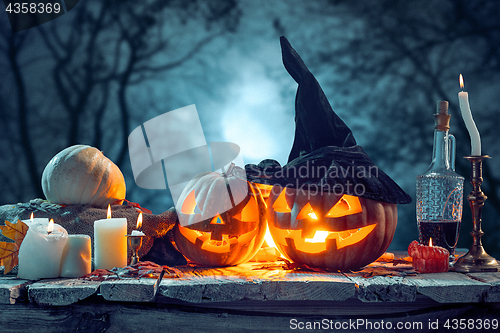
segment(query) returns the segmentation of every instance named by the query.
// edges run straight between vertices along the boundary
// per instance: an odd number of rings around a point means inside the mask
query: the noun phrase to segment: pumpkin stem
[[[224,179],[231,203],[234,208],[235,206],[235,202],[234,202],[231,190],[227,177],[231,175],[234,169],[235,165],[232,161],[230,165],[229,165],[227,170],[220,175],[224,178]]]
[[[236,163],[232,162],[231,163],[228,167],[228,169],[224,172],[222,173],[222,177],[226,177],[232,174],[233,170],[234,170],[235,164]]]

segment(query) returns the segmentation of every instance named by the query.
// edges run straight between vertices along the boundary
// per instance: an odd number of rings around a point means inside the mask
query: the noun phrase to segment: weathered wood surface
[[[29,300],[35,304],[60,306],[72,304],[96,294],[100,284],[99,282],[90,281],[79,279],[48,279],[33,283],[27,286]]]
[[[105,300],[111,301],[134,302],[151,302],[155,299],[157,292],[159,282],[158,279],[148,278],[141,278],[137,279],[124,279],[104,281],[100,284],[100,293]]]
[[[356,292],[357,298],[365,302],[377,302],[381,301],[386,302],[413,302],[416,300],[417,292],[416,286],[408,282],[407,278],[397,277],[376,276],[371,278],[355,277],[350,277],[350,280],[356,284]]]
[[[485,295],[490,292],[494,293],[490,284],[478,281],[464,274],[449,272],[443,273],[422,274],[418,276],[408,278],[409,282],[417,286],[417,290],[420,294],[425,295],[441,303],[471,303],[483,301],[485,299]]]
[[[292,315],[317,316],[321,315],[326,316],[343,316],[368,315],[374,316],[381,315],[394,315],[443,307],[444,306],[450,306],[450,304],[441,304],[425,296],[419,295],[415,301],[411,302],[364,302],[355,298],[350,298],[344,301],[275,301],[277,300],[263,301],[245,300],[229,302],[191,303],[171,299],[158,295],[155,301],[159,304],[173,304],[184,307],[195,307],[196,309],[226,311],[233,311],[257,314],[276,315]]]
[[[367,271],[358,273],[334,273],[285,270],[278,264],[249,263],[233,267],[208,269],[185,267],[180,278],[149,279],[111,279],[100,282],[77,279],[48,279],[37,281],[18,280],[14,275],[0,276],[0,332],[124,332],[147,331],[202,332],[226,331],[251,332],[285,332],[299,325],[309,325],[333,331],[340,331],[339,327],[349,327],[351,331],[371,331],[382,322],[393,326],[375,331],[394,332],[397,324],[407,325],[405,331],[439,331],[447,319],[491,320],[500,318],[500,273],[448,273],[412,275],[403,269],[395,275],[387,267],[377,272],[377,264],[371,266]],[[428,329],[431,322],[439,329]]]
[[[476,280],[481,282],[488,283],[492,288],[486,293],[484,297],[484,301],[489,302],[500,302],[500,272],[495,272],[491,273],[469,273],[468,276]]]
[[[229,302],[241,300],[258,300],[262,301],[271,300],[330,300],[341,301],[355,296],[355,284],[342,274],[338,273],[292,273],[277,269],[271,271],[258,268],[263,264],[250,264],[246,263],[235,267],[208,269],[198,269],[186,272],[180,279],[163,279],[160,285],[159,294],[163,296],[188,302],[198,303],[209,302]]]
[[[415,332],[436,332],[441,330],[429,329],[429,323],[437,321],[441,329],[446,320],[455,318],[477,320],[491,320],[500,318],[499,308],[467,304],[449,305],[411,312],[380,315],[374,316],[368,313],[361,312],[362,308],[357,304],[351,305],[352,299],[324,311],[311,314],[306,311],[311,304],[303,303],[296,313],[285,315],[272,315],[264,311],[254,312],[246,312],[230,310],[204,309],[176,305],[152,303],[133,303],[84,301],[75,305],[56,307],[29,304],[1,305],[0,326],[2,333],[19,332],[27,333],[54,332],[176,332],[288,332],[299,324],[304,325],[319,325],[323,323],[329,328],[325,331],[396,332],[402,331]],[[358,307],[358,311],[347,313],[341,311],[345,307],[348,311]],[[377,325],[381,325],[383,320],[386,329],[376,329]],[[405,329],[395,330],[399,322]],[[335,329],[335,325],[339,325],[350,329]],[[284,304],[275,304],[275,307],[284,307]],[[387,323],[391,323],[390,330]]]
[[[26,280],[18,279],[14,276],[9,276],[5,277],[0,277],[0,304],[14,304],[18,302],[26,302],[28,298],[27,295],[27,284],[32,283]]]
[[[100,282],[77,279],[51,279],[36,281],[28,281],[17,279],[12,274],[0,278],[0,304],[13,304],[23,302],[31,302],[38,305],[65,306],[76,303],[91,297],[99,297],[104,300],[115,302],[155,302],[177,304],[189,304],[206,307],[225,308],[237,305],[239,309],[250,308],[255,309],[259,303],[274,302],[320,304],[327,302],[343,302],[347,300],[355,300],[364,303],[384,304],[387,309],[392,307],[387,303],[398,303],[403,307],[416,309],[421,307],[424,298],[440,304],[465,303],[500,303],[500,273],[477,273],[465,274],[452,272],[432,274],[409,274],[407,268],[398,266],[397,271],[391,271],[389,265],[376,263],[370,266],[368,270],[361,273],[337,273],[288,270],[281,268],[281,263],[249,263],[232,267],[207,269],[192,267],[183,267],[181,278],[146,279],[111,279]]]

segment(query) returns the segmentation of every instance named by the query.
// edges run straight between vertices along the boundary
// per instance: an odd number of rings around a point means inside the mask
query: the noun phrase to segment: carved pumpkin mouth
[[[203,250],[215,253],[229,253],[233,249],[239,245],[249,243],[257,234],[258,230],[255,230],[239,235],[240,236],[223,234],[215,238],[222,238],[220,239],[214,239],[212,232],[206,232],[190,229],[179,225],[179,232],[190,242],[196,245]]]
[[[279,234],[279,238],[285,239],[287,245],[299,251],[314,254],[324,252],[328,249],[332,250],[339,249],[358,243],[368,236],[373,231],[377,224],[373,224],[364,227],[342,231],[332,231],[316,230],[312,238],[303,238],[301,230],[275,229],[274,231]]]

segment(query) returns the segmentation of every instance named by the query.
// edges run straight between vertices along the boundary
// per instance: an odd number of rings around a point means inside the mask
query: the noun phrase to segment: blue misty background
[[[1,181],[0,204],[22,202],[42,196],[40,178],[46,163],[59,151],[72,144],[88,144],[99,148],[123,170],[127,184],[127,199],[159,213],[173,206],[168,191],[143,190],[134,184],[127,144],[128,133],[144,122],[168,111],[196,103],[207,142],[226,141],[240,144],[246,163],[256,163],[268,157],[285,164],[293,141],[295,84],[282,65],[278,36],[286,36],[320,82],[333,108],[348,125],[375,163],[415,198],[415,176],[425,170],[432,158],[433,114],[437,100],[450,101],[451,131],[457,138],[457,172],[466,177],[465,196],[472,190],[468,182],[470,166],[461,156],[470,154],[470,141],[458,109],[458,74],[463,73],[474,118],[482,137],[483,153],[494,157],[485,164],[483,189],[488,196],[483,217],[484,243],[488,252],[500,259],[500,235],[497,231],[500,214],[500,148],[496,145],[500,98],[500,2],[493,0],[427,0],[401,1],[385,0],[363,1],[341,0],[287,1],[245,0],[181,1],[105,1],[83,0],[68,13],[41,26],[16,33],[11,32],[6,12],[0,14],[0,131]],[[399,224],[390,249],[404,249],[418,235],[413,204],[399,207]],[[466,199],[459,247],[470,247],[472,223]]]

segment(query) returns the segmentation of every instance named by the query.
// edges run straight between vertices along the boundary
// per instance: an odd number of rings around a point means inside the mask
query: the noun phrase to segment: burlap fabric
[[[65,228],[69,234],[82,234],[89,235],[93,241],[94,235],[94,220],[105,219],[107,214],[107,209],[98,208],[87,205],[70,205],[62,206],[57,204],[53,204],[41,199],[34,199],[26,203],[22,203],[0,206],[0,222],[3,226],[5,220],[12,222],[29,219],[32,212],[36,218],[53,218],[55,222]],[[158,215],[143,213],[143,221],[141,230],[147,235],[143,240],[143,244],[139,252],[141,259],[149,253],[154,244],[161,249],[154,251],[158,261],[161,261],[161,256],[158,252],[167,251],[172,253],[166,255],[176,259],[167,259],[167,263],[158,263],[172,265],[185,263],[182,257],[169,242],[167,232],[173,228],[177,220],[177,215],[174,209],[170,209]],[[113,205],[111,208],[113,218],[126,218],[128,222],[127,229],[127,235],[135,230],[140,209],[135,207],[124,205]],[[0,235],[0,241],[8,241],[3,235]],[[132,252],[129,248],[129,260]]]

